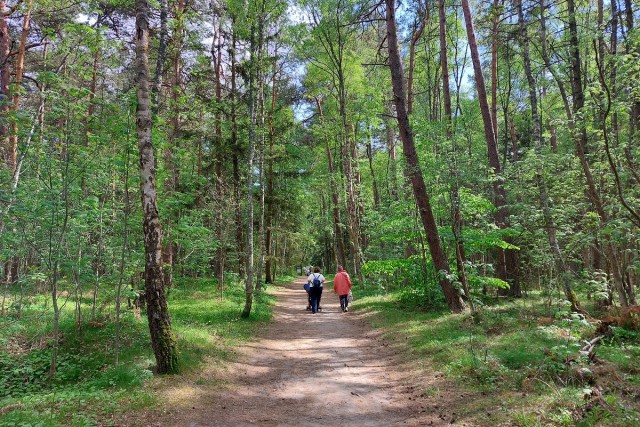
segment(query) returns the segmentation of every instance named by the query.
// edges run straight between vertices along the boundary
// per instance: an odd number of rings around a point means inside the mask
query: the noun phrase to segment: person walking
[[[316,266],[313,273],[308,276],[310,300],[311,300],[311,310],[313,314],[317,313],[320,303],[323,288],[323,284],[325,280],[324,276],[321,273],[321,268]]]
[[[308,304],[306,308],[307,312],[311,310],[311,301],[310,284],[308,280],[306,283],[304,283],[303,287],[307,295],[307,298]]]
[[[337,265],[337,272],[334,278],[334,292],[339,296],[342,312],[348,312],[348,296],[351,290],[352,284],[351,280],[348,274],[344,268],[341,265]]]

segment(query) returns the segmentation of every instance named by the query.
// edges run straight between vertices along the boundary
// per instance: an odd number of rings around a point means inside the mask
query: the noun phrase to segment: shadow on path
[[[163,414],[145,425],[150,426],[303,426],[307,425],[334,426],[451,425],[451,420],[426,409],[428,400],[416,386],[416,374],[407,364],[401,363],[391,347],[383,344],[357,312],[341,313],[337,296],[333,293],[331,284],[326,285],[322,299],[323,310],[315,315],[306,310],[307,298],[302,286],[306,278],[300,277],[293,284],[271,286],[268,291],[276,296],[273,321],[257,339],[238,348],[238,360],[224,369],[210,365],[194,380],[173,385],[163,395]]]

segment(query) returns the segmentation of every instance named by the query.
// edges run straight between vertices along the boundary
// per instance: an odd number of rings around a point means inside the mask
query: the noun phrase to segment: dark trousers
[[[311,305],[312,313],[316,313],[320,304],[321,296],[323,288],[321,287],[311,287],[310,289],[310,293]]]
[[[340,300],[340,304],[341,308],[343,311],[347,309],[348,303],[348,294],[344,294],[346,295],[341,295],[339,296]]]
[[[304,286],[303,286],[307,294],[308,298],[308,304],[307,309],[308,311],[311,307],[311,301],[310,288],[309,283],[305,283]]]

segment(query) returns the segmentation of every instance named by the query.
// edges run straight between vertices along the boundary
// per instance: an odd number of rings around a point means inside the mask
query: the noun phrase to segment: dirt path
[[[226,370],[210,367],[189,380],[188,384],[176,384],[169,387],[163,400],[168,402],[160,416],[144,423],[148,426],[290,426],[309,425],[328,426],[450,425],[451,421],[438,416],[414,383],[410,370],[405,369],[389,347],[380,342],[357,312],[341,313],[338,301],[329,284],[326,288],[322,301],[323,311],[314,315],[305,310],[306,300],[301,278],[292,284],[273,287],[277,300],[274,310],[274,320],[258,339],[240,348],[238,361]]]

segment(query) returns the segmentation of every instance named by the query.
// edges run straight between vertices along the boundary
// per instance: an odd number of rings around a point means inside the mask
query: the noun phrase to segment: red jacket
[[[352,285],[351,280],[348,274],[345,270],[341,270],[335,275],[334,280],[334,292],[339,295],[347,295],[350,290]]]

